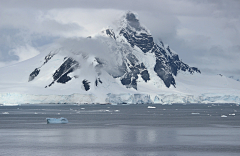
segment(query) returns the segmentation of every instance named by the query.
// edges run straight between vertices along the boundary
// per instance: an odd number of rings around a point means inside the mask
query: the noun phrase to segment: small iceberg
[[[231,114],[228,115],[232,116],[235,116],[235,113]]]
[[[64,124],[68,123],[68,120],[66,118],[62,117],[60,118],[46,118],[47,122],[47,124],[53,124],[51,123],[56,124],[54,123],[60,124]]]
[[[157,107],[151,106],[146,107],[150,109],[155,109]]]
[[[221,115],[221,117],[228,117],[225,115]]]
[[[8,103],[4,103],[3,106],[21,106],[21,104]]]
[[[4,112],[1,114],[9,114],[9,112]]]
[[[199,113],[190,113],[193,115],[197,115],[201,113]]]

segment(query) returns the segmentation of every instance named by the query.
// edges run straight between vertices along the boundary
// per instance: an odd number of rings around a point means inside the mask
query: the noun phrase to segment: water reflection
[[[49,129],[45,130],[25,131],[20,130],[18,137],[21,137],[25,139],[25,142],[33,142],[35,141],[44,143],[55,144],[69,143],[84,144],[141,144],[146,145],[158,144],[167,145],[171,144],[172,145],[178,143],[175,129],[159,128],[155,128],[139,127],[135,128],[126,126],[120,127],[122,128],[117,127],[107,128],[93,128],[71,129]]]
[[[159,155],[159,154],[168,156],[177,155],[200,155],[199,152],[203,154],[219,155],[225,155],[228,149],[232,156],[240,152],[240,142],[237,137],[240,133],[233,130],[228,131],[229,136],[225,134],[227,129],[219,131],[215,128],[208,130],[201,128],[195,129],[173,128],[141,127],[121,126],[123,127],[99,128],[66,129],[48,129],[26,130],[18,130],[20,131],[12,130],[0,130],[1,144],[0,148],[3,155],[74,155],[77,153],[82,153],[79,155]],[[235,144],[228,145],[228,142],[231,142]],[[213,131],[218,132],[212,135]]]
[[[176,144],[177,140],[176,133],[175,129],[161,128],[152,128],[150,129],[146,127],[140,127],[138,128],[126,128],[125,130],[121,131],[122,135],[121,134],[122,142],[123,143],[143,144],[152,145],[171,145]]]
[[[51,106],[51,109],[42,109],[46,107],[41,106],[37,109],[31,106],[25,107],[21,107],[21,109],[0,107],[1,112],[11,112],[8,114],[0,114],[0,155],[35,155],[44,156],[48,155],[57,156],[93,155],[136,156],[147,156],[151,155],[172,156],[201,156],[210,155],[212,156],[239,155],[240,151],[240,139],[239,141],[240,131],[239,116],[240,108],[233,108],[225,106],[221,107],[209,107],[202,105],[192,106],[159,106],[155,109],[151,110],[144,106],[111,106],[111,108],[102,108],[106,106],[85,106],[83,110],[78,106]],[[50,125],[45,122],[46,117],[56,117],[57,111],[69,119],[70,123],[65,125],[51,124]],[[224,119],[220,117],[221,113],[228,114],[234,110],[238,110],[235,115]],[[197,106],[199,115],[192,115],[191,113],[196,111]],[[72,110],[80,110],[79,114]],[[110,111],[97,111],[95,110],[106,110]],[[120,110],[115,113],[114,110]],[[206,114],[212,114],[211,117]]]

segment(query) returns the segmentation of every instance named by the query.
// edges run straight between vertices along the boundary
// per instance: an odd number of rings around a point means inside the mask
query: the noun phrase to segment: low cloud
[[[33,47],[29,45],[27,45],[18,47],[17,48],[12,50],[11,53],[12,53],[17,56],[18,56],[19,59],[18,60],[19,62],[24,61],[33,57],[39,54],[40,52]]]
[[[106,67],[114,67],[122,65],[123,64],[117,64],[119,63],[118,59],[122,59],[117,56],[115,51],[114,54],[108,46],[107,47],[107,43],[110,44],[115,44],[111,38],[102,37],[100,36],[96,36],[98,37],[90,38],[81,38],[83,37],[75,38],[61,39],[59,42],[59,47],[63,49],[62,53],[65,53],[63,54],[74,58],[79,55],[81,58],[84,54],[87,57],[94,57],[98,58],[103,61],[104,64],[105,62]],[[116,44],[114,47],[117,46]]]

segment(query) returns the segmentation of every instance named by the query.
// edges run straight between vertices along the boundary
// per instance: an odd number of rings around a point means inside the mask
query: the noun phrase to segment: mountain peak
[[[128,27],[130,29],[134,28],[136,31],[140,31],[144,28],[140,25],[139,19],[137,18],[137,14],[132,12],[133,11],[127,11],[127,13],[126,11],[122,17],[122,19],[120,23],[121,23],[120,26],[121,27]]]
[[[139,22],[139,21],[136,17],[136,16],[133,12],[129,11],[128,11],[125,16],[128,21],[131,22]]]
[[[136,17],[135,14],[131,13],[133,12],[128,12],[126,15],[126,19],[129,25],[137,30],[141,30],[141,27],[139,21]]]

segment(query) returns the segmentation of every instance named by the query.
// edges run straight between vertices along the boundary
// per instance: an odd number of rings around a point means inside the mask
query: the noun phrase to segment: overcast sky
[[[240,0],[124,0],[120,1],[108,0],[43,0],[39,1],[31,0],[0,0],[0,66],[4,66],[28,59],[40,53],[47,46],[55,42],[60,38],[85,37],[98,33],[103,28],[113,24],[116,19],[125,11],[130,10],[138,14],[141,23],[150,30],[155,39],[160,39],[178,53],[180,57],[183,61],[191,66],[197,66],[203,73],[222,74],[228,76],[232,75],[240,79]]]

